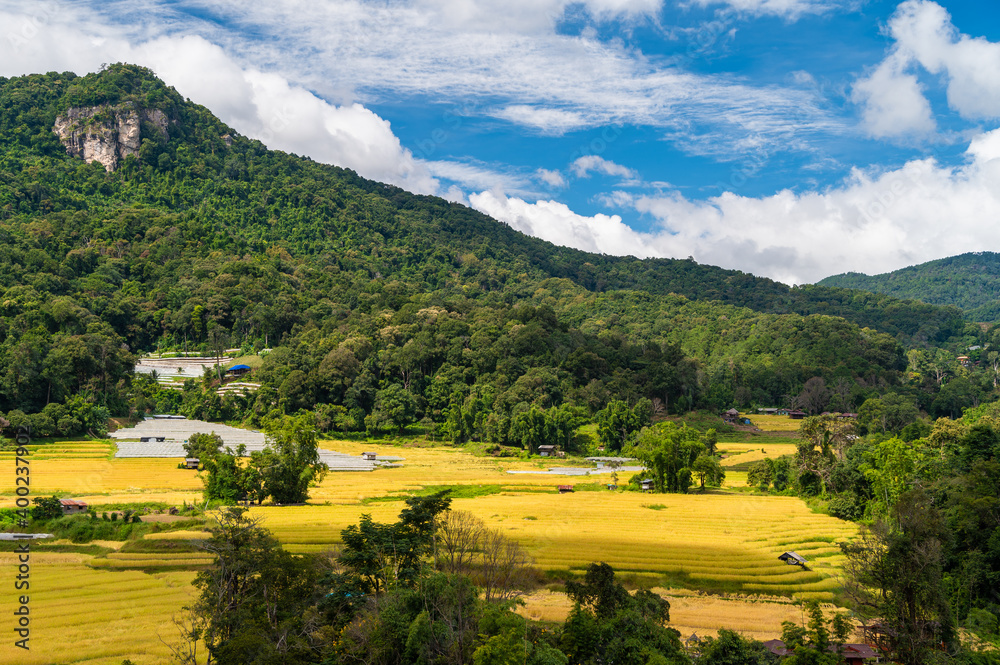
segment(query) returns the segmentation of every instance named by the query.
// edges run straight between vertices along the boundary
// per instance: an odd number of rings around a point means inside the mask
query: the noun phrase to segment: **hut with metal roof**
[[[251,368],[244,364],[236,364],[226,370],[227,376],[237,377],[242,376],[250,372],[251,372]]]

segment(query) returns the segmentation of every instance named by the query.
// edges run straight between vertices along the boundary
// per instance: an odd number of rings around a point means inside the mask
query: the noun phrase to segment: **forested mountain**
[[[859,289],[903,299],[913,299],[932,304],[956,306],[964,310],[968,319],[974,321],[992,322],[1000,319],[1000,254],[986,251],[969,253],[937,260],[874,276],[853,272],[828,277],[818,282],[817,286],[851,289]]]
[[[592,413],[611,399],[659,398],[671,409],[782,402],[816,375],[846,385],[846,408],[873,390],[899,384],[907,363],[903,345],[939,345],[966,331],[959,310],[854,291],[813,286],[798,288],[685,260],[642,260],[588,254],[531,238],[465,207],[366,180],[352,172],[272,150],[237,133],[138,66],[116,65],[86,77],[57,72],[0,81],[0,410],[49,411],[55,425],[63,418],[84,422],[83,402],[118,413],[147,408],[182,408],[180,396],[133,385],[129,375],[137,353],[156,349],[275,348],[258,374],[264,386],[255,399],[186,407],[208,416],[242,418],[318,405],[330,424],[349,429],[392,419],[391,412],[440,421],[457,413],[480,435],[508,443],[514,416],[533,408],[575,407]],[[98,147],[103,164],[77,158],[87,140]]]

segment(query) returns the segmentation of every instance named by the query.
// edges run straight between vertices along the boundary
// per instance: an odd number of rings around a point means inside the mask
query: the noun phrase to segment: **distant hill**
[[[904,345],[943,346],[967,327],[959,309],[861,291],[815,286],[792,288],[765,278],[682,260],[642,260],[581,252],[527,236],[470,208],[361,178],[354,172],[273,150],[238,133],[140,67],[115,64],[96,74],[52,73],[0,80],[0,410],[17,418],[49,408],[54,429],[64,416],[50,405],[85,395],[113,415],[157,409],[217,420],[235,420],[323,405],[326,420],[345,429],[383,428],[390,412],[432,418],[463,417],[494,443],[514,441],[513,417],[534,406],[583,405],[595,411],[614,398],[657,398],[679,412],[691,405],[716,409],[738,402],[778,403],[814,377],[866,386],[897,385],[907,364]],[[207,405],[196,392],[139,393],[130,377],[136,354],[157,349],[212,350],[275,348],[254,376],[263,386],[249,404],[221,400]]]
[[[956,306],[965,311],[969,320],[989,322],[1000,320],[1000,254],[993,252],[974,252],[932,261],[891,272],[872,276],[854,272],[831,276],[818,282],[817,286],[865,290],[904,299],[914,299],[931,304]]]

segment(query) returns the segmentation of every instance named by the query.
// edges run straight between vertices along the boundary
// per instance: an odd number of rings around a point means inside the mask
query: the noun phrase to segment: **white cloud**
[[[524,105],[509,105],[490,113],[495,117],[507,120],[513,123],[535,128],[546,134],[560,135],[568,131],[587,126],[588,122],[580,113],[551,108],[536,107]]]
[[[757,15],[778,15],[793,19],[805,14],[813,14],[824,13],[845,5],[844,0],[694,0],[694,4],[705,6],[718,5],[722,4],[736,11]]]
[[[948,79],[947,92],[949,105],[965,117],[976,119],[991,119],[1000,117],[1000,44],[959,34],[946,10],[936,3],[925,0],[909,0],[900,5],[890,24],[890,30],[899,51],[919,63],[932,74],[945,73]]]
[[[537,177],[543,182],[551,187],[562,188],[567,186],[567,182],[561,172],[557,170],[550,170],[542,168],[539,168],[536,172]]]
[[[855,83],[852,92],[852,101],[862,106],[862,124],[869,135],[880,138],[917,134],[931,134],[936,128],[929,103],[922,91],[915,75],[903,72],[906,64],[900,57],[889,57],[877,66],[871,74]]]
[[[529,195],[535,191],[528,178],[518,174],[504,171],[484,165],[441,160],[427,162],[426,166],[434,176],[455,182],[469,189],[480,189],[498,187],[522,195]]]
[[[581,178],[588,178],[593,171],[599,173],[610,176],[619,176],[624,178],[633,179],[638,177],[637,173],[633,170],[629,168],[611,161],[604,159],[596,155],[587,155],[577,158],[570,166],[575,176]]]
[[[738,138],[750,134],[775,145],[797,149],[815,133],[845,131],[846,125],[822,108],[815,91],[787,89],[780,86],[760,86],[727,76],[690,73],[637,51],[618,39],[601,40],[594,31],[571,37],[555,30],[567,7],[582,5],[568,0],[424,0],[406,3],[375,0],[342,0],[326,3],[304,3],[299,0],[246,3],[235,0],[190,0],[170,6],[148,0],[142,13],[134,9],[137,0],[110,0],[100,6],[104,15],[132,26],[168,25],[172,31],[198,30],[242,62],[279,74],[329,99],[373,103],[412,97],[450,100],[468,104],[475,114],[496,117],[551,135],[612,124],[645,125],[660,128],[685,149],[701,154],[730,154]],[[656,19],[663,0],[592,0],[582,3],[595,21]],[[201,15],[224,17],[225,21],[202,21]]]
[[[874,136],[902,135],[909,133],[923,134],[933,129],[929,104],[920,89],[914,75],[904,71],[918,65],[931,74],[944,76],[947,81],[947,104],[963,117],[972,120],[1000,118],[1000,43],[961,34],[951,22],[951,17],[941,5],[927,0],[908,0],[900,4],[889,23],[888,30],[895,43],[885,59],[870,76],[862,79],[855,85],[852,98],[863,105],[864,124]]]
[[[652,217],[657,225],[647,234],[630,229],[617,215],[582,216],[554,201],[529,202],[490,191],[470,196],[470,204],[520,230],[556,243],[590,251],[646,257],[695,257],[699,262],[730,267],[790,283],[810,283],[830,275],[848,271],[879,273],[946,256],[1000,246],[1000,227],[994,221],[1000,217],[1000,129],[978,136],[967,149],[968,164],[954,170],[929,159],[911,161],[898,169],[874,175],[856,169],[847,181],[824,192],[795,193],[785,190],[761,199],[728,193],[703,201],[692,201],[676,192],[642,197],[617,191],[599,198],[604,204],[633,208]]]
[[[499,220],[524,233],[561,245],[569,246],[586,251],[622,255],[633,255],[643,258],[650,256],[648,243],[642,234],[636,232],[624,224],[620,216],[599,214],[592,217],[581,216],[575,213],[566,205],[555,201],[538,201],[532,205],[517,197],[509,197],[499,191],[486,191],[469,196],[470,205],[475,208]]]

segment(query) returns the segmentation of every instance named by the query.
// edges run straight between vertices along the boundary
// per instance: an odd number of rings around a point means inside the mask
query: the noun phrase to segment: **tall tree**
[[[912,490],[901,495],[888,520],[875,522],[870,528],[863,528],[861,539],[840,545],[846,557],[845,572],[847,576],[846,591],[856,612],[871,635],[881,646],[906,665],[919,665],[933,661],[937,649],[943,644],[951,648],[955,640],[953,621],[942,581],[943,547],[948,536],[943,520],[927,494],[921,490]]]

